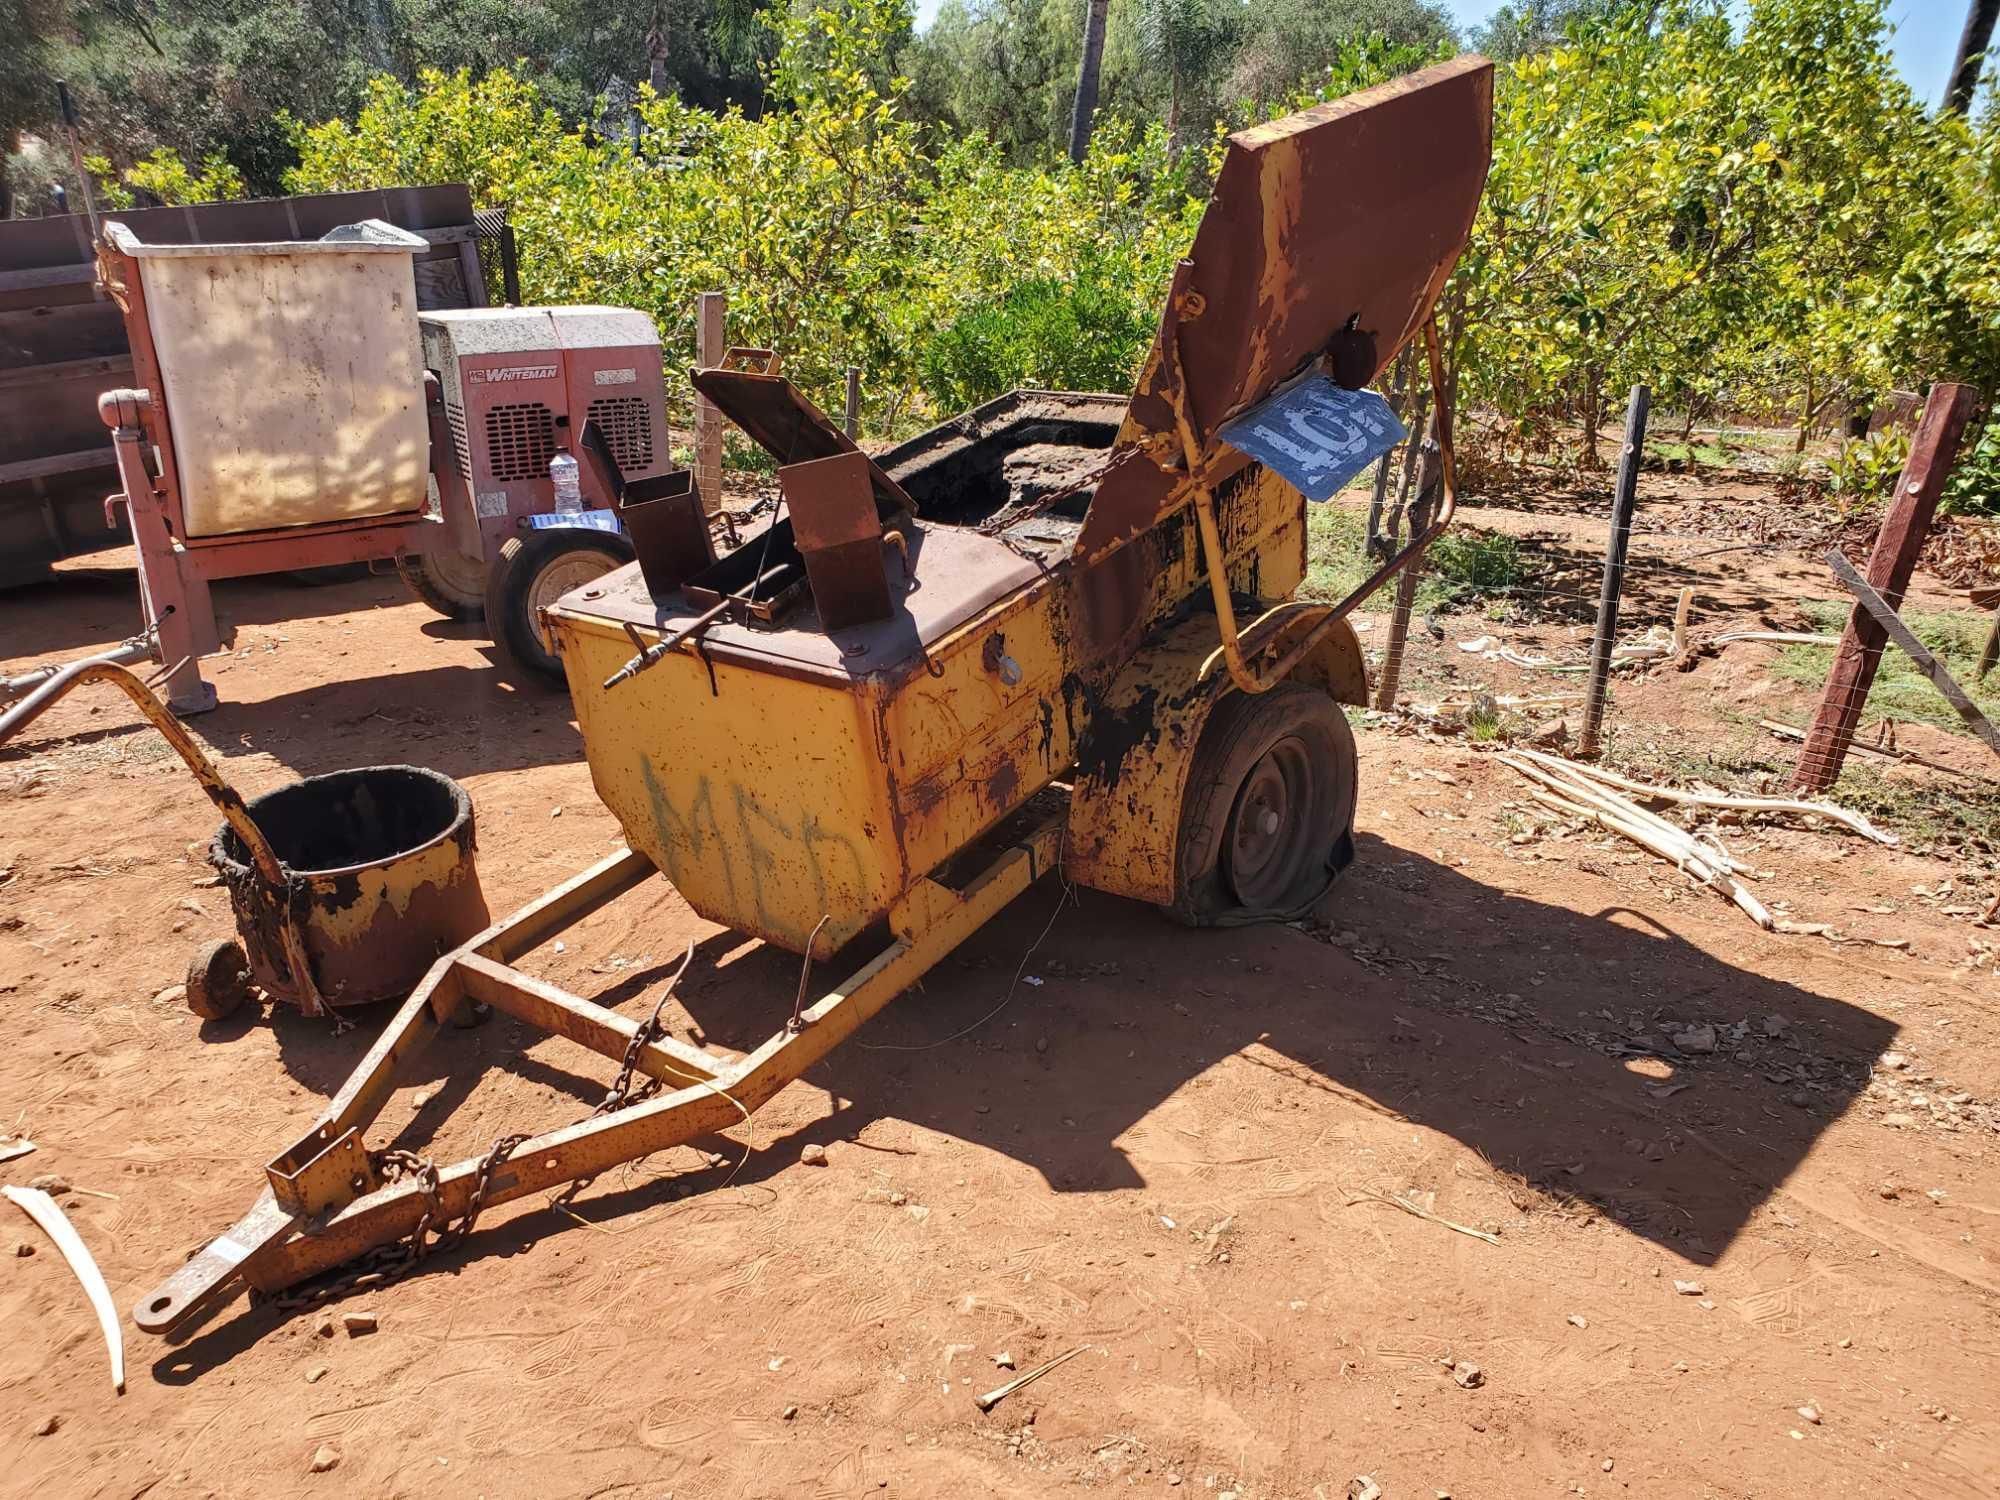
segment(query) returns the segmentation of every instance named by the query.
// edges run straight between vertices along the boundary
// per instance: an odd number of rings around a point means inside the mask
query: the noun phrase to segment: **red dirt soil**
[[[1510,842],[1500,804],[1524,797],[1518,777],[1474,749],[1364,728],[1359,857],[1313,925],[1186,933],[1144,907],[1044,881],[744,1130],[604,1176],[562,1210],[534,1199],[489,1213],[472,1239],[399,1284],[331,1307],[380,1317],[361,1338],[240,1302],[178,1347],[125,1329],[131,1389],[114,1398],[97,1328],[61,1257],[22,1214],[0,1235],[0,1491],[47,1496],[753,1496],[1133,1494],[1342,1498],[1366,1474],[1389,1496],[1983,1496],[2000,1493],[2000,1189],[1992,932],[1969,921],[1966,871],[1838,834],[1757,826],[1728,833],[1802,918],[1912,944],[1908,952],[1768,934],[1632,847],[1590,836]],[[170,995],[194,943],[229,932],[228,906],[201,857],[217,816],[122,698],[86,691],[0,753],[0,986],[15,1039],[0,1059],[0,1123],[38,1142],[5,1180],[53,1173],[123,1312],[252,1201],[265,1159],[292,1138],[362,1055],[385,1012],[344,1033],[285,1009],[201,1024]],[[442,623],[381,577],[321,590],[269,578],[219,588],[235,651],[205,664],[224,706],[191,723],[246,795],[340,766],[413,760],[460,777],[476,798],[482,882],[498,914],[617,848],[620,830],[595,799],[565,698],[510,688],[475,628]],[[640,1013],[692,938],[699,951],[672,1015],[681,1034],[750,1046],[789,1013],[797,960],[718,932],[655,881],[574,930],[541,971]],[[613,1066],[500,1018],[439,1039],[387,1106],[370,1141],[451,1158],[590,1113]],[[0,598],[0,652],[13,669],[110,643],[133,628],[130,574],[93,566]],[[1754,669],[1731,655],[1635,688],[1620,712],[1673,721]],[[984,1415],[972,1397],[1077,1345],[1085,1352]],[[1668,1061],[1669,1037],[1694,1022],[1717,1029],[1715,1052]]]

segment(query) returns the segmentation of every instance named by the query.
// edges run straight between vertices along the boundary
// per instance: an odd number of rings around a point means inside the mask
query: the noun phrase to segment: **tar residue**
[[[253,800],[248,808],[281,862],[296,873],[313,873],[384,862],[428,844],[469,818],[469,802],[454,782],[422,767],[384,766],[342,771],[306,779]],[[217,849],[230,863],[246,864],[245,852],[234,832],[224,828]]]

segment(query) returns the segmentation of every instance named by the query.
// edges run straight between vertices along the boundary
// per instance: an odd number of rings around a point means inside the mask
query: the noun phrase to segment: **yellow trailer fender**
[[[1215,707],[1237,691],[1223,662],[1213,617],[1202,613],[1177,622],[1143,647],[1091,704],[1086,728],[1079,740],[1063,857],[1065,875],[1078,884],[1172,908],[1178,896],[1182,809],[1195,750]],[[1353,626],[1341,620],[1296,668],[1289,680],[1319,688],[1339,704],[1367,704],[1366,665]],[[1310,629],[1327,615],[1327,606],[1285,605],[1260,621],[1251,641],[1275,644]]]

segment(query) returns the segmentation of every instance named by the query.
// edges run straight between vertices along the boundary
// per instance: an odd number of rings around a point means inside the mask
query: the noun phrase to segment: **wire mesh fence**
[[[1715,733],[1718,720],[1757,737],[1765,755],[1816,787],[1831,783],[1840,763],[1827,744],[1806,741],[1854,602],[1824,560],[1835,544],[1864,557],[1869,536],[1826,508],[1798,502],[1795,434],[1752,427],[1695,428],[1672,411],[1637,452],[1636,500],[1620,533],[1625,555],[1616,586],[1604,708],[1607,735],[1647,735],[1674,719]],[[1575,752],[1587,718],[1593,645],[1613,530],[1618,473],[1615,454],[1603,469],[1474,472],[1463,485],[1456,522],[1426,555],[1411,586],[1408,636],[1397,659],[1394,586],[1365,600],[1354,620],[1379,688],[1394,667],[1394,695],[1377,703],[1474,739],[1527,741]],[[1371,472],[1309,517],[1308,595],[1336,600],[1393,551],[1408,504],[1397,504],[1407,454],[1400,448],[1385,460],[1386,499]],[[1866,643],[1868,666],[1840,678],[1821,714],[1839,720],[1841,736],[1858,735],[1869,763],[1910,756],[1895,745],[1898,722],[1962,729],[1954,710],[1892,645],[1885,661],[1879,641]],[[1964,665],[1979,653],[1986,621],[1967,613],[1915,616],[1914,630],[1935,640],[1941,658]],[[1732,701],[1716,702],[1711,678],[1690,693],[1674,676],[1725,651],[1748,656],[1754,669],[1732,677]]]

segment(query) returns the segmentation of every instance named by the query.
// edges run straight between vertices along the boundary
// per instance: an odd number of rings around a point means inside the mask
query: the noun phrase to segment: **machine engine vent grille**
[[[614,459],[623,474],[633,476],[651,468],[654,463],[653,425],[648,401],[642,397],[602,397],[592,401],[588,410],[588,420],[595,421],[606,436]]]
[[[553,419],[550,409],[541,402],[495,405],[486,413],[486,434],[489,464],[495,481],[507,482],[548,478],[548,465],[556,450]]]
[[[472,478],[472,470],[470,444],[463,407],[447,399],[444,404],[448,425],[455,451],[461,477],[469,485]]]

